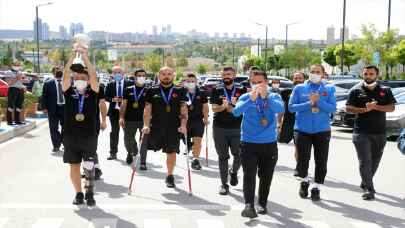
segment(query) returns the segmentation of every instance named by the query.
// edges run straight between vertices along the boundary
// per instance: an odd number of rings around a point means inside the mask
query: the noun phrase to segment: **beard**
[[[167,86],[172,84],[173,82],[173,80],[167,79],[163,79],[165,80],[161,80],[161,84]]]
[[[371,84],[375,82],[377,80],[370,79],[366,79],[364,80],[367,84]]]

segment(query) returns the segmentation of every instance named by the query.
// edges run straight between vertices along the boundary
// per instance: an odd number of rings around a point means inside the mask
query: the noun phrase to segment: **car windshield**
[[[395,98],[397,102],[397,104],[405,104],[405,92],[403,92],[401,93],[396,95]]]

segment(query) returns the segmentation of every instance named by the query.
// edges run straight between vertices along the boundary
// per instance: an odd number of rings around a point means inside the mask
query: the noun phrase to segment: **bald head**
[[[112,69],[112,74],[117,74],[115,73],[123,74],[124,72],[121,66],[117,65],[115,65]]]
[[[162,85],[167,86],[171,85],[173,83],[174,75],[174,70],[172,68],[168,67],[162,67],[159,72],[159,76],[158,77]]]

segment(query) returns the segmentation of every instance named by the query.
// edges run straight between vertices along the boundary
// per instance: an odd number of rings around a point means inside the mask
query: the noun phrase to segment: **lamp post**
[[[265,27],[265,48],[264,52],[265,50],[264,54],[265,56],[264,55],[265,68],[265,72],[267,72],[267,57],[268,41],[268,26],[267,24],[263,24],[255,22],[256,25],[263,26]]]
[[[48,2],[48,3],[39,4],[35,6],[36,18],[36,37],[37,55],[37,69],[39,75],[40,71],[40,62],[39,45],[39,26],[40,26],[39,22],[39,18],[38,11],[39,7],[45,6],[53,4],[52,2]]]
[[[287,49],[288,45],[288,36],[289,26],[294,25],[299,23],[297,22],[292,23],[286,24],[286,32],[285,45],[285,49]]]
[[[341,34],[341,38],[342,44],[341,42],[342,49],[340,54],[341,60],[341,74],[345,73],[344,72],[344,53],[345,37],[346,19],[346,0],[344,0],[343,5],[343,26]]]

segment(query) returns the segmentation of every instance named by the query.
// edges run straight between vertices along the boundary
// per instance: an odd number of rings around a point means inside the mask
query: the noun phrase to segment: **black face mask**
[[[228,86],[232,84],[234,80],[232,79],[226,78],[228,79],[224,79],[222,80],[225,85]]]
[[[61,71],[57,71],[55,74],[55,78],[59,79],[63,77],[63,72]]]
[[[135,77],[129,77],[128,79],[132,81],[135,81]]]

